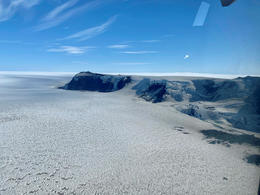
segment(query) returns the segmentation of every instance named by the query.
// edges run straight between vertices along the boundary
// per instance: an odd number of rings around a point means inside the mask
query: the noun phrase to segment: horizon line
[[[116,75],[120,74],[121,75],[142,76],[163,76],[167,77],[172,76],[176,76],[195,77],[203,77],[214,78],[233,79],[238,77],[242,77],[251,76],[260,77],[260,75],[246,74],[227,74],[209,73],[205,73],[185,72],[164,72],[160,73],[158,72],[134,72],[130,73],[124,72],[101,72],[99,73],[105,74],[109,74]],[[25,75],[30,76],[28,75],[35,76],[68,76],[73,75],[79,73],[79,72],[67,72],[61,71],[63,72],[57,71],[0,71],[0,75]],[[84,72],[85,71],[80,71],[80,72]]]

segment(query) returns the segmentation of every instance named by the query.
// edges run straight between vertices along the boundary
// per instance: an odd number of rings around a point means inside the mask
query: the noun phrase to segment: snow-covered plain
[[[259,148],[247,145],[232,144],[230,148],[220,144],[209,144],[199,130],[216,129],[216,127],[208,123],[181,113],[172,107],[170,102],[153,104],[137,97],[130,86],[116,92],[108,93],[69,91],[55,88],[69,81],[71,77],[64,76],[16,75],[0,75],[0,194],[200,194],[227,194],[256,195],[258,189],[260,170],[256,165],[247,163],[244,159],[247,154],[259,154]]]

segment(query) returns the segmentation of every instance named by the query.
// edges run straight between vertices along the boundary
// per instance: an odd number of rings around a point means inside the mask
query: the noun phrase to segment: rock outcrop
[[[251,77],[241,77],[234,79],[200,79],[188,81],[151,80],[146,78],[142,80],[136,85],[133,88],[138,96],[146,100],[155,103],[166,101],[179,102],[181,103],[175,104],[176,109],[183,113],[202,120],[213,121],[217,123],[221,123],[225,121],[234,127],[253,131],[260,132],[260,77]]]
[[[166,89],[166,81],[155,82],[151,82],[150,79],[143,79],[142,81],[132,88],[135,89],[137,94],[144,99],[148,101],[153,101],[151,102],[156,103],[161,102],[165,100],[165,96],[167,92]]]
[[[136,85],[133,88],[139,96],[149,101],[159,102],[171,99],[178,102],[182,101],[187,100],[191,102],[204,101],[216,102],[216,101],[229,99],[236,98],[244,100],[249,103],[257,107],[257,113],[260,110],[258,101],[260,96],[260,77],[243,77],[245,78],[238,77],[240,78],[230,80],[224,79],[201,79],[189,81],[179,81],[157,80],[151,80],[146,78],[142,80]],[[154,101],[154,99],[158,99],[159,97],[159,101]],[[164,97],[168,95],[168,98]]]
[[[111,75],[100,74],[88,72],[80,72],[73,77],[71,81],[61,88],[63,89],[70,90],[86,90],[90,91],[107,92],[111,92],[119,90],[126,86],[127,84],[131,82],[131,76]]]

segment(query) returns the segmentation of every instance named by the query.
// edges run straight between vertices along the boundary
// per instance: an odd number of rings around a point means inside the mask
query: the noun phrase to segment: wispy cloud
[[[147,43],[154,43],[162,41],[160,40],[144,40],[140,42]]]
[[[40,3],[40,0],[10,0],[9,3],[4,3],[2,2],[4,1],[0,0],[0,22],[6,21],[13,17],[18,10],[21,9],[28,9]]]
[[[89,63],[85,61],[72,61],[73,64],[85,65],[89,65]]]
[[[114,63],[112,64],[119,65],[147,65],[152,63],[142,62],[116,62],[118,63]]]
[[[51,52],[59,52],[71,54],[82,54],[86,52],[88,50],[92,48],[95,48],[93,47],[84,46],[86,47],[67,46],[61,46],[57,48],[51,48],[46,51]]]
[[[125,41],[121,43],[123,44],[127,44],[134,43],[138,44],[139,43],[154,43],[162,41],[158,39],[153,39],[151,40],[143,40],[129,41]]]
[[[56,17],[61,13],[67,9],[75,5],[78,1],[79,0],[69,0],[69,1],[57,7],[47,14],[43,19],[43,21],[49,21],[53,19],[55,19],[55,17]]]
[[[114,16],[110,18],[109,19],[109,20],[102,24],[101,25],[90,28],[84,30],[71,35],[64,38],[61,40],[76,39],[80,41],[83,41],[94,37],[105,32],[112,23],[114,23],[117,17],[118,16]]]
[[[166,34],[161,37],[163,38],[167,38],[174,37],[176,35],[174,34]]]
[[[40,24],[34,28],[36,31],[40,31],[48,29],[56,26],[62,23],[75,15],[87,10],[93,9],[94,8],[101,4],[101,1],[99,0],[95,0],[84,4],[84,5],[67,10],[67,9],[72,7],[73,6],[77,3],[77,0],[71,0],[57,7],[45,16]]]
[[[122,49],[130,47],[128,46],[130,45],[123,44],[119,44],[117,45],[109,45],[108,48],[117,49]]]
[[[187,53],[184,57],[184,59],[188,59],[190,57]]]
[[[38,44],[34,42],[29,42],[18,40],[0,40],[0,43],[5,44],[11,44],[18,45],[16,44],[23,45],[34,45]]]
[[[0,40],[0,43],[7,44],[19,44],[23,42],[19,40],[18,40]]]
[[[160,53],[157,51],[123,51],[125,52],[121,52],[119,53],[130,54],[149,54]]]

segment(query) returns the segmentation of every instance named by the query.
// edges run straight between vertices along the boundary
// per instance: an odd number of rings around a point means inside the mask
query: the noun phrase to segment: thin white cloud
[[[119,65],[147,65],[152,63],[142,62],[116,62],[118,63],[114,63],[112,64]]]
[[[9,44],[19,44],[23,42],[19,40],[18,40],[0,40],[0,43]]]
[[[79,7],[76,7],[67,11],[68,12],[63,13],[65,10],[71,7],[75,4],[76,4],[76,1],[71,1],[64,5],[64,4],[58,7],[49,13],[42,21],[39,25],[34,28],[36,31],[40,31],[48,29],[56,26],[62,23],[75,15],[87,10],[90,10],[96,7],[101,4],[101,1],[99,0],[96,0],[89,2]]]
[[[28,8],[30,8],[40,3],[41,0],[13,0],[19,4],[20,3],[23,7]]]
[[[72,76],[76,74],[78,72],[44,72],[28,71],[0,71],[0,75],[24,75],[28,76],[29,75],[33,75],[50,76]]]
[[[114,23],[117,17],[118,16],[114,16],[110,18],[109,19],[109,20],[102,24],[101,25],[90,28],[84,30],[71,35],[66,37],[63,39],[61,40],[76,39],[80,41],[83,41],[94,37],[105,32],[112,23]]]
[[[28,9],[40,3],[40,0],[11,0],[7,3],[3,3],[3,2],[4,1],[0,0],[0,22],[3,22],[8,20],[14,16],[19,9]]]
[[[137,43],[135,44],[142,43],[154,43],[162,41],[158,39],[153,39],[151,40],[144,40],[130,41],[123,41],[122,44]]]
[[[140,42],[149,43],[153,43],[160,42],[160,40],[144,40]]]
[[[85,65],[89,65],[89,63],[85,61],[72,61],[73,64]]]
[[[149,54],[160,53],[157,51],[123,51],[125,52],[121,52],[119,53],[130,54]]]
[[[16,45],[14,44],[27,45],[34,45],[38,44],[34,42],[29,42],[18,40],[0,40],[0,43],[5,44],[12,44]]]
[[[59,15],[61,13],[67,9],[75,5],[78,1],[79,0],[69,0],[69,1],[57,7],[46,15],[43,19],[43,21],[48,21],[53,19]]]
[[[174,37],[176,35],[174,34],[166,34],[161,37],[163,38],[167,38]]]
[[[190,57],[187,53],[184,57],[184,59],[188,59]]]
[[[122,49],[127,48],[130,46],[125,44],[120,44],[118,45],[109,45],[108,48],[117,49]]]
[[[58,52],[72,54],[82,54],[84,53],[91,48],[94,48],[92,47],[86,47],[88,46],[84,47],[68,46],[61,46],[57,48],[51,48],[46,51],[51,52]]]

